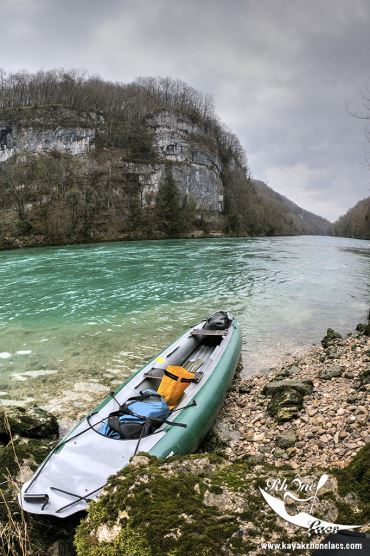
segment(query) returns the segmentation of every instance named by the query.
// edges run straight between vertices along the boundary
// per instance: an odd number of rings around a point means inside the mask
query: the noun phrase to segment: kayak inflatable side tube
[[[232,336],[220,360],[209,378],[204,385],[194,397],[197,405],[181,411],[174,421],[185,423],[188,428],[180,429],[176,427],[168,427],[166,434],[148,453],[164,460],[172,452],[176,455],[184,455],[195,451],[212,426],[222,405],[229,386],[233,379],[240,356],[242,339],[239,325],[234,321],[232,325],[234,328]]]

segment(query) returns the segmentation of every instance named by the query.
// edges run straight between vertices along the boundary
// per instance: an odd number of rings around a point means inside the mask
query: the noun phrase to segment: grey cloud
[[[116,81],[129,81],[140,75],[167,75],[182,79],[214,96],[217,113],[237,133],[246,150],[253,174],[306,208],[333,219],[369,193],[369,173],[363,162],[363,151],[368,147],[363,136],[363,124],[349,116],[345,109],[346,98],[355,106],[360,106],[358,89],[370,81],[368,55],[370,44],[370,6],[367,0],[310,0],[210,0],[185,2],[178,0],[108,0],[104,2],[93,0],[4,0],[1,12],[3,50],[0,65],[8,70],[65,67],[82,68]]]

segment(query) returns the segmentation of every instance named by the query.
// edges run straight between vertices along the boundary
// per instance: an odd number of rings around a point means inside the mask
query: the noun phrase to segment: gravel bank
[[[232,460],[245,455],[251,455],[273,464],[289,463],[293,468],[304,471],[312,467],[344,467],[370,439],[369,407],[370,385],[370,337],[360,331],[343,339],[340,335],[329,333],[323,340],[321,346],[316,346],[292,362],[245,380],[238,375],[227,397],[215,429],[215,435],[222,441],[228,439],[228,445],[224,450],[226,456]],[[272,396],[274,389],[284,393],[301,390],[301,407],[296,403],[292,418],[280,421],[271,415]],[[308,386],[306,394],[302,392]]]

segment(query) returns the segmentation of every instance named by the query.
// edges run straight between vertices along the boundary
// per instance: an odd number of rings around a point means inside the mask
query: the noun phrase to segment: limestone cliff
[[[49,153],[54,150],[73,155],[80,155],[87,154],[90,150],[94,148],[95,129],[75,128],[66,129],[58,127],[56,129],[42,130],[35,130],[31,127],[23,127],[0,121],[0,163],[4,162],[17,153],[24,151],[34,154],[43,153]]]
[[[208,98],[183,83],[166,79],[145,78],[128,85],[105,82],[97,78],[85,78],[63,72],[53,72],[23,75],[20,88],[17,75],[4,79],[0,88],[0,247],[121,239],[213,235],[269,235],[322,234],[328,232],[328,222],[304,211],[286,199],[250,180],[245,154],[237,138],[219,123]]]
[[[131,173],[137,175],[142,188],[144,203],[154,207],[160,186],[165,176],[166,161],[172,162],[172,173],[183,202],[190,198],[194,201],[197,209],[219,213],[223,213],[223,199],[224,189],[221,177],[221,161],[217,153],[213,152],[205,146],[206,136],[203,130],[186,116],[165,111],[147,119],[147,125],[154,135],[154,144],[158,159],[158,163],[152,164],[144,164],[126,163],[127,174]]]

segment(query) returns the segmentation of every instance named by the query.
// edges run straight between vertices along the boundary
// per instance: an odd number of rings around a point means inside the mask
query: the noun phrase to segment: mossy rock
[[[370,334],[370,323],[364,324],[366,323],[359,323],[356,327],[356,331],[357,331],[361,334],[369,336]]]
[[[354,508],[353,504],[349,504],[344,501],[340,506],[340,513],[339,518],[346,523],[369,523],[370,519],[370,443],[367,443],[354,457],[348,466],[335,472],[338,480],[338,489],[339,493],[343,498],[350,493],[354,493],[358,499],[358,507]]]
[[[272,397],[268,405],[268,411],[272,417],[273,417],[279,422],[283,422],[288,421],[298,416],[299,412],[303,406],[303,396],[296,388],[286,387],[283,389],[277,390]]]
[[[36,470],[39,465],[45,458],[54,445],[54,442],[43,440],[16,437],[5,446],[0,446],[0,482],[5,483],[3,487],[3,494],[9,506],[14,509],[14,514],[15,520],[20,514],[20,509],[16,497],[15,483],[22,470],[28,469],[32,472]],[[6,514],[5,502],[1,497],[0,502],[0,520],[5,518]]]
[[[292,388],[300,392],[303,396],[311,394],[313,390],[313,382],[310,380],[276,380],[266,384],[262,391],[262,393],[268,396],[274,395],[278,391],[283,390],[287,388]]]
[[[4,444],[8,443],[11,435],[17,435],[28,438],[55,438],[58,434],[59,429],[57,420],[52,414],[36,406],[29,408],[14,406],[2,408],[0,412],[0,442]]]
[[[278,534],[280,539],[289,537],[287,532],[277,526],[275,514],[269,509],[257,487],[265,485],[268,477],[273,473],[272,466],[260,466],[257,473],[249,461],[230,462],[222,457],[211,454],[197,454],[161,462],[144,454],[134,458],[131,464],[110,480],[104,494],[97,501],[90,504],[87,518],[82,521],[75,536],[75,544],[78,556],[215,556],[239,556],[253,553],[262,536]],[[285,470],[284,475],[294,477],[293,472]],[[297,530],[297,537],[305,535]]]

